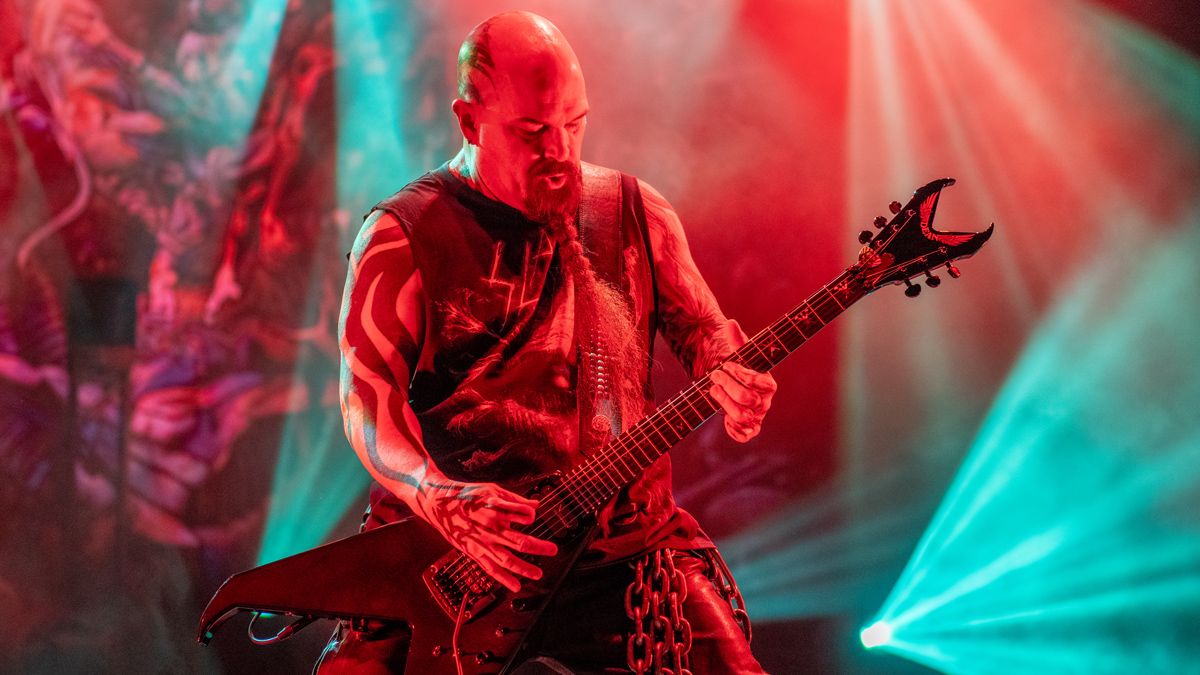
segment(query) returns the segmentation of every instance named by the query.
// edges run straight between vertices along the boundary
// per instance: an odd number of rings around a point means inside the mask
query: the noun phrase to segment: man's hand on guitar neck
[[[725,317],[714,295],[698,269],[688,247],[686,235],[678,215],[668,201],[648,183],[638,181],[645,204],[646,219],[656,277],[662,333],[686,370],[695,378],[707,373],[733,351],[748,340],[737,322]],[[733,363],[725,363],[721,369],[712,372],[710,393],[721,407],[727,434],[736,441],[746,443],[761,432],[761,422],[768,410],[777,387],[773,377]]]
[[[745,443],[759,434],[763,419],[770,407],[773,396],[777,389],[777,384],[770,374],[758,372],[733,362],[725,362],[720,369],[710,372],[710,378],[713,384],[709,392],[721,407],[725,417],[725,428],[728,435],[738,442]]]
[[[538,579],[543,575],[540,568],[519,557],[517,553],[552,557],[558,550],[556,544],[516,530],[514,526],[530,525],[534,523],[537,501],[524,498],[493,483],[468,483],[443,479],[423,481],[417,491],[415,499],[418,514],[437,530],[455,547],[474,560],[495,580],[514,592],[520,589],[520,577]]]

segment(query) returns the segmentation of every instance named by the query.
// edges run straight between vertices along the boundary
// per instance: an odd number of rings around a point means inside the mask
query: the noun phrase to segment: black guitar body
[[[494,583],[480,596],[469,594],[465,608],[460,600],[452,609],[435,588],[438,571],[462,558],[435,529],[415,517],[359,534],[232,576],[218,590],[202,614],[199,641],[207,644],[220,624],[240,610],[286,614],[300,617],[405,623],[411,628],[412,638],[406,673],[455,675],[454,634],[460,611],[464,614],[457,641],[464,674],[491,675],[506,672],[526,659],[526,640],[547,603],[584,548],[587,538],[581,535],[566,543],[559,541],[559,554],[552,558],[537,558],[544,575],[539,581],[524,580],[520,593],[514,594]]]

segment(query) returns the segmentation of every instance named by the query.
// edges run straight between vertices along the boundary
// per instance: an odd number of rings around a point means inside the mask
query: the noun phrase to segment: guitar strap
[[[626,590],[626,612],[635,627],[627,642],[628,665],[634,673],[661,672],[689,673],[690,624],[682,615],[681,604],[687,593],[686,584],[680,585],[683,575],[674,568],[674,552],[669,549],[652,552],[635,564],[636,579]],[[584,164],[583,169],[583,187],[579,213],[580,240],[599,280],[623,290],[624,273],[623,234],[635,227],[642,237],[648,261],[652,259],[644,210],[636,178],[611,170]],[[580,426],[580,447],[585,455],[594,452],[622,431],[620,407],[612,388],[612,374],[607,347],[595,329],[594,317],[585,317],[576,312],[575,325],[578,345],[577,391]],[[654,314],[651,319],[650,350],[658,312],[656,280],[650,263],[650,279],[655,300]],[[629,598],[645,592],[645,600],[638,608],[630,609]],[[634,658],[639,648],[643,649],[642,658]]]
[[[582,192],[578,218],[581,243],[599,280],[619,289],[623,288],[622,193],[623,174],[614,170],[585,163],[582,167]],[[593,317],[582,316],[577,312],[575,316],[575,329],[577,337],[577,395],[580,429],[580,449],[585,454],[593,453],[621,431],[620,409],[615,397],[620,392],[614,392],[608,349],[596,328]]]

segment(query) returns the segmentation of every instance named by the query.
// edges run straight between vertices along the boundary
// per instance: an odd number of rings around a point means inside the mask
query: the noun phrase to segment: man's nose
[[[549,128],[542,135],[543,139],[542,155],[551,160],[558,161],[565,161],[569,158],[570,150],[570,136],[566,129],[562,128]]]

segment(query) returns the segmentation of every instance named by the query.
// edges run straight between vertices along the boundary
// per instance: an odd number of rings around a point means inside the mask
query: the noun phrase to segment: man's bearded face
[[[544,158],[531,165],[525,180],[524,213],[532,220],[546,224],[552,219],[572,219],[579,205],[582,187],[581,170],[579,164],[566,161],[558,161]]]
[[[482,182],[497,199],[524,212],[530,219],[542,221],[552,212],[573,214],[577,207],[582,146],[588,109],[585,84],[574,59],[565,55],[533,54],[522,61],[513,55],[496,67],[490,78],[483,78],[479,100],[469,104],[471,116],[478,125],[478,138],[472,141],[476,147],[476,169]]]

